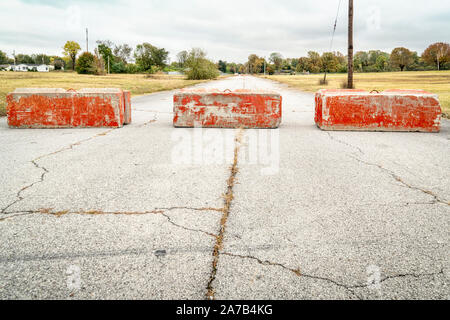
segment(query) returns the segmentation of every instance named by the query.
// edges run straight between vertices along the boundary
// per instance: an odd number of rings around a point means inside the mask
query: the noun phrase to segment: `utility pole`
[[[349,0],[349,12],[348,33],[348,82],[347,87],[350,89],[354,88],[353,87],[353,0]]]
[[[436,53],[437,59],[437,66],[439,72],[440,70],[440,58],[444,56],[443,47],[443,46],[437,49],[437,55]]]
[[[264,77],[266,74],[266,57],[264,57]]]
[[[108,55],[108,75],[110,72],[110,59]]]
[[[88,45],[88,28],[86,28],[86,52],[89,52]]]

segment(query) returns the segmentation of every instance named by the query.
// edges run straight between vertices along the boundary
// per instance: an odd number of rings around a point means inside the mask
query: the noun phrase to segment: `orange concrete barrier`
[[[118,127],[131,122],[131,105],[130,92],[119,89],[93,88],[76,90],[70,90],[47,88],[21,88],[7,95],[7,106],[8,124],[10,127],[27,128],[56,128],[79,127]]]
[[[174,110],[173,126],[178,127],[194,127],[196,126],[208,128],[276,128],[281,124],[282,106],[282,98],[279,94],[272,92],[250,90],[220,91],[216,89],[210,90],[198,89],[194,90],[182,90],[176,93],[173,98]]]
[[[130,124],[132,120],[131,98],[131,92],[127,90],[125,90],[123,91],[124,95],[124,101],[125,105],[124,112],[124,124]]]
[[[442,112],[437,95],[420,90],[388,90],[380,93],[376,92],[369,93],[363,90],[332,90],[322,89],[317,92],[315,98],[315,121],[318,127],[324,130],[400,131],[439,132]]]

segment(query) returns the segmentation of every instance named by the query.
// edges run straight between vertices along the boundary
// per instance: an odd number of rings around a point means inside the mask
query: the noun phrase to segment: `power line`
[[[332,52],[332,48],[334,39],[337,26],[337,25],[339,14],[340,9],[342,0],[339,0],[336,16],[333,29],[332,35],[331,39],[329,52]],[[326,84],[327,68],[326,66],[325,69],[325,70],[323,83]]]
[[[339,14],[340,9],[342,0],[339,0],[339,1],[336,17],[334,24],[330,46],[330,52],[331,52],[333,44],[335,34],[337,26],[337,25]]]
[[[88,36],[88,28],[86,28],[86,52],[89,52]]]

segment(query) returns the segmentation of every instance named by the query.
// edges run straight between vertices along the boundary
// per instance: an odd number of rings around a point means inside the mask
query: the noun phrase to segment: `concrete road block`
[[[208,128],[276,128],[281,124],[282,106],[282,98],[279,94],[272,92],[250,90],[220,91],[216,89],[210,90],[198,89],[194,90],[182,90],[176,93],[173,98],[174,106],[174,112],[173,125],[176,127],[192,127],[196,126]]]
[[[20,88],[7,95],[7,104],[8,124],[10,127],[25,128],[55,128],[78,127],[120,127],[125,123],[131,122],[131,108],[130,104],[129,93],[125,92],[120,89],[112,88],[91,88],[81,89],[77,91],[73,90],[56,89],[48,88]]]
[[[323,130],[374,131],[407,131],[430,132],[439,132],[442,112],[437,95],[421,90],[389,90],[379,93],[372,93],[362,90],[332,90],[322,89],[317,92],[315,98],[315,121],[318,127]]]
[[[125,90],[123,91],[124,95],[124,103],[125,107],[124,112],[125,116],[124,117],[124,124],[130,124],[132,120],[131,98],[131,92],[127,90]]]

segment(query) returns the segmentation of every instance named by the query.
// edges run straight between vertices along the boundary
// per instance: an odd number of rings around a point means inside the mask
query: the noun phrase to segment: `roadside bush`
[[[111,69],[111,73],[126,73],[127,71],[127,70],[126,66],[124,62],[120,61],[121,62],[114,63],[112,64]]]
[[[88,52],[83,52],[85,53],[81,54],[77,61],[76,66],[76,70],[78,74],[97,74],[97,68],[96,57],[92,54]]]
[[[139,72],[139,67],[135,64],[127,64],[126,67],[126,73],[131,74],[135,74]]]
[[[220,73],[215,64],[206,58],[206,53],[202,50],[197,48],[193,48],[190,52],[186,61],[187,71],[186,69],[187,80],[199,80],[214,79],[218,77]]]
[[[146,71],[142,70],[143,71],[146,73],[151,74],[155,74],[159,72],[161,72],[161,68],[155,65],[151,65],[149,69],[145,70]]]
[[[61,70],[64,66],[64,60],[60,59],[56,59],[53,61],[53,65],[55,69],[56,70]]]

